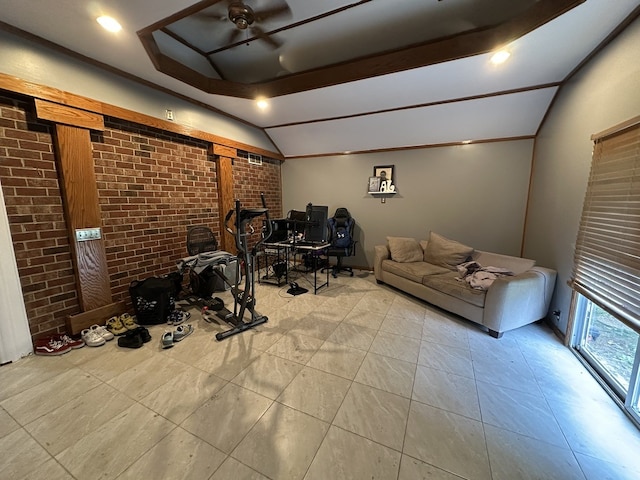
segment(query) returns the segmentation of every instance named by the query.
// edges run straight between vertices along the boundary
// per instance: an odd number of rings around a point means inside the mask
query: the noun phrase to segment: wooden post
[[[236,149],[215,144],[213,144],[213,155],[217,155],[216,166],[219,206],[218,204],[220,219],[220,249],[234,254],[237,253],[234,238],[225,231],[224,221],[225,217],[229,211],[235,207],[234,202],[234,189],[232,161],[237,155]]]

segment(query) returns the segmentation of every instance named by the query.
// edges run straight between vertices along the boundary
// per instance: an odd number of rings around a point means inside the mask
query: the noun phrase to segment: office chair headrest
[[[351,216],[349,212],[346,208],[342,207],[338,208],[337,208],[334,214],[334,218],[350,218]]]

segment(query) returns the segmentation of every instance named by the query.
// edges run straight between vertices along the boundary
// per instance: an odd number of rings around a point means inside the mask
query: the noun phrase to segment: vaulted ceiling
[[[233,0],[167,0],[88,2],[81,0],[0,0],[0,28],[16,28],[115,70],[216,109],[263,129],[284,157],[310,156],[534,136],[560,85],[625,22],[639,15],[640,0],[321,0],[245,0],[244,4]],[[113,15],[124,28],[113,36],[100,28],[94,19],[101,14]],[[511,55],[505,63],[496,65],[489,60],[497,49],[506,49]],[[266,108],[258,109],[256,99],[267,100]]]

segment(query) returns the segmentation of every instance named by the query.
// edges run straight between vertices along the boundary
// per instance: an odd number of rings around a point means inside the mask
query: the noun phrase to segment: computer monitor
[[[287,227],[289,231],[293,232],[302,233],[305,231],[306,213],[307,212],[303,211],[292,210],[288,212],[287,219],[288,223]]]
[[[285,241],[288,239],[288,223],[287,219],[271,219],[272,231],[271,237],[268,239],[268,243],[273,243]],[[267,228],[266,224],[266,220],[263,220],[263,235],[266,234]]]
[[[327,228],[328,210],[328,206],[323,206],[308,204],[305,212],[306,216],[305,241],[316,242],[326,242],[328,235]]]

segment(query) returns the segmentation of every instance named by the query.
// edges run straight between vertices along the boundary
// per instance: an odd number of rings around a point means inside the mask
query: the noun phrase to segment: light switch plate
[[[76,239],[78,242],[92,240],[101,239],[101,230],[99,226],[95,228],[91,228],[79,229],[75,229]]]

